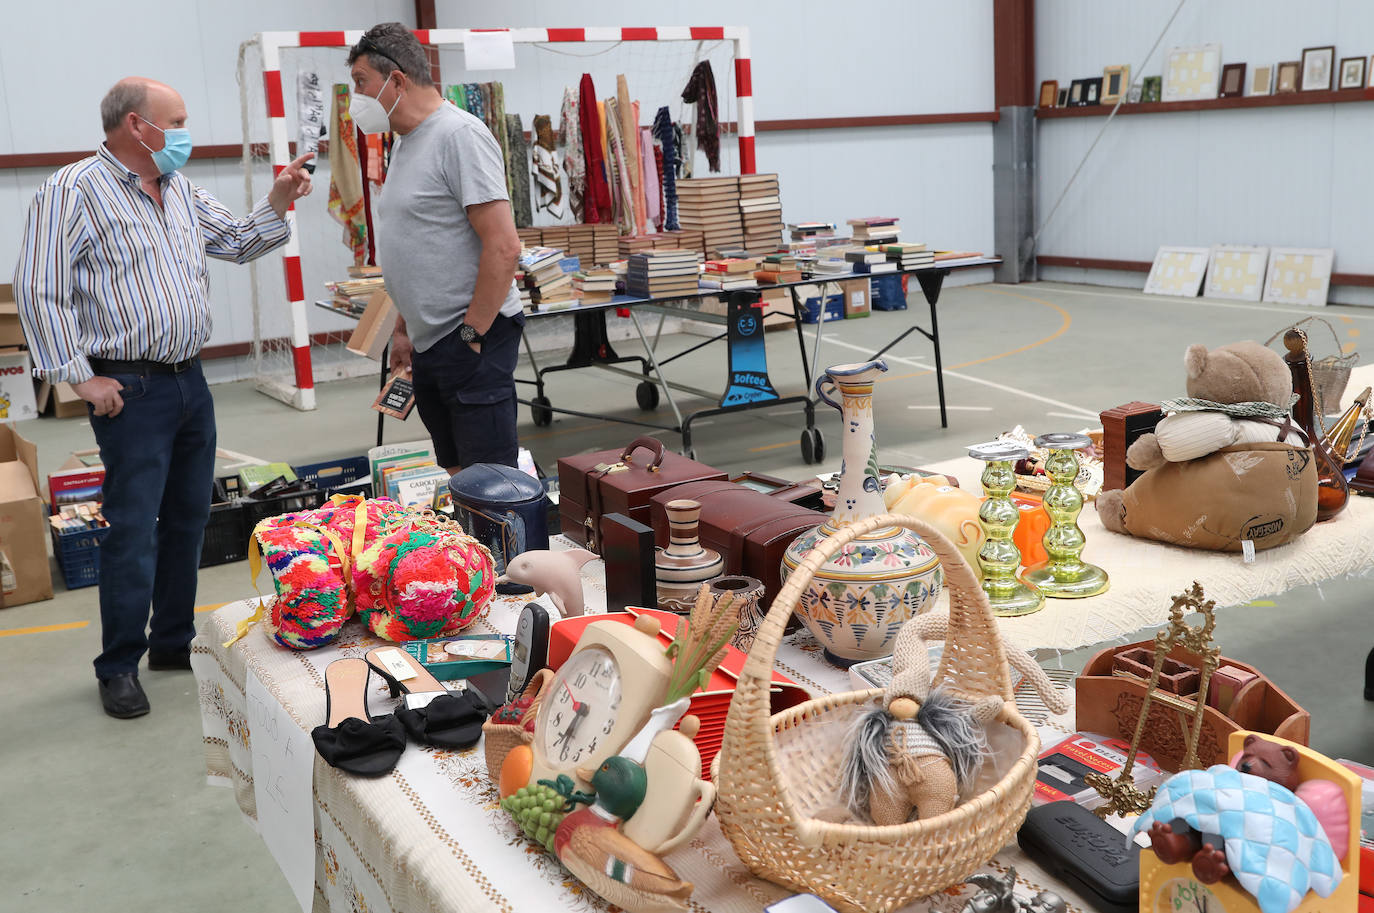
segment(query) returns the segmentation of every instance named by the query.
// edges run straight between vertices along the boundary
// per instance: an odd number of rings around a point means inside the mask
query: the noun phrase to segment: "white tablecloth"
[[[489,780],[480,744],[469,751],[449,751],[411,744],[394,772],[376,780],[359,779],[335,770],[316,757],[313,774],[315,837],[314,912],[319,913],[429,911],[451,913],[485,910],[578,911],[606,910],[609,905],[585,889],[555,860],[525,838],[498,805],[495,785]],[[325,719],[324,668],[337,657],[359,656],[381,643],[352,621],[335,645],[303,654],[278,647],[259,625],[230,649],[223,648],[239,620],[251,614],[254,600],[226,605],[212,613],[193,648],[210,782],[233,786],[242,814],[256,824],[251,743],[245,694],[248,674],[256,676],[305,733]],[[751,875],[734,853],[712,816],[695,839],[666,858],[680,876],[696,885],[690,906],[700,913],[753,913],[791,893]],[[847,673],[825,663],[809,634],[794,634],[780,650],[778,669],[814,693],[852,690]],[[989,870],[1015,865],[1021,891],[1031,894],[1047,887],[1064,895],[1074,910],[1089,910],[1070,890],[1056,884],[1012,845],[990,861]],[[471,632],[511,632],[523,599],[498,597]],[[1038,702],[1018,692],[1018,701],[1047,741],[1072,730],[1072,715],[1052,719]],[[974,889],[966,888],[962,895],[942,894],[911,905],[910,911],[959,911]],[[605,610],[598,562],[589,565],[584,576],[590,613]],[[391,709],[384,688],[378,687],[369,700],[375,714]]]

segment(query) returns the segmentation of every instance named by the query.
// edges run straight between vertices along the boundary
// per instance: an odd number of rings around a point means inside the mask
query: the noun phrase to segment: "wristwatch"
[[[485,341],[485,335],[479,332],[472,326],[464,322],[460,325],[459,334],[461,341],[467,344],[483,344]]]

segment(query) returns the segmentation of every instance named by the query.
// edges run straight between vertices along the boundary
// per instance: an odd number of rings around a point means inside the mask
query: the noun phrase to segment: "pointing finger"
[[[287,170],[294,171],[298,171],[306,162],[315,157],[315,152],[308,152],[300,156],[290,163]]]

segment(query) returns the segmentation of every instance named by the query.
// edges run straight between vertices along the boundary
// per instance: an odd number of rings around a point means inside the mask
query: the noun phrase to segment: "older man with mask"
[[[354,122],[367,133],[393,131],[399,135],[378,205],[378,260],[400,317],[391,345],[392,368],[412,368],[417,409],[434,442],[437,463],[452,472],[478,462],[517,465],[515,370],[524,318],[513,277],[521,248],[508,199],[505,168],[498,143],[481,120],[446,103],[431,78],[427,54],[409,29],[399,23],[384,23],[367,31],[348,56],[355,92],[349,109]]]
[[[95,155],[59,170],[40,187],[29,209],[14,280],[16,298],[37,374],[53,382],[68,381],[86,402],[104,466],[103,512],[111,527],[102,546],[99,588],[103,650],[94,662],[103,707],[112,717],[127,718],[145,715],[150,706],[137,677],[139,662],[146,650],[150,669],[190,669],[189,646],[195,632],[193,611],[202,538],[208,516],[216,446],[215,410],[197,356],[212,332],[206,256],[243,263],[276,249],[288,239],[287,208],[312,188],[303,155],[282,171],[248,218],[241,220],[179,172],[192,151],[186,107],[176,90],[152,80],[127,77],[110,90],[99,106],[106,139]]]

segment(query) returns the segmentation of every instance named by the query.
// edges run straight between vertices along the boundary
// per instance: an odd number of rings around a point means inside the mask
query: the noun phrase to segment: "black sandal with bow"
[[[480,739],[482,725],[490,711],[484,699],[473,690],[454,693],[449,691],[411,655],[399,647],[382,647],[370,651],[366,657],[367,664],[387,682],[393,696],[406,695],[405,706],[397,709],[395,715],[411,738],[418,742],[441,748],[458,750],[469,748]]]
[[[345,658],[330,663],[325,672],[327,723],[315,728],[311,734],[318,753],[330,766],[358,776],[379,777],[393,771],[406,745],[405,729],[393,714],[371,717],[367,707],[367,691],[370,668],[363,659]]]

